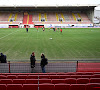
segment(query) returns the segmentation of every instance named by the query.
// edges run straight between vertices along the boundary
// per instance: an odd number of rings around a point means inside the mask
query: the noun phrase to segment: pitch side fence
[[[89,62],[94,62],[95,63],[100,62],[100,60],[49,60],[48,63],[49,64],[45,66],[46,73],[47,72],[76,72],[77,71],[79,67],[79,63],[82,62],[83,62],[83,63],[88,61]],[[40,64],[40,62],[38,59],[37,61],[34,68],[32,69],[29,61],[28,63],[23,62],[17,63],[18,62],[12,63],[9,61],[6,63],[0,63],[0,73],[41,73],[42,72]]]

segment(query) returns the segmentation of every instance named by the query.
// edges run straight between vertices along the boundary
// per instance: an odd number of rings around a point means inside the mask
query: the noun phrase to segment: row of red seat
[[[96,83],[92,84],[94,83],[91,83],[87,84],[22,84],[24,85],[20,84],[6,84],[8,85],[4,84],[0,84],[0,90],[100,90],[100,84]]]
[[[53,79],[58,79],[71,78],[100,78],[100,74],[96,74],[92,75],[0,75],[0,79],[40,79],[44,78]]]
[[[87,75],[100,74],[100,72],[74,72],[62,73],[64,72],[60,73],[61,72],[57,73],[0,73],[0,75]]]
[[[100,83],[100,78],[90,78],[92,79],[84,78],[77,78],[79,79],[72,78],[68,78],[66,79],[0,79],[0,84],[36,84],[40,83],[38,84],[45,83],[50,83],[55,84],[59,83],[72,84],[81,84],[94,83]]]

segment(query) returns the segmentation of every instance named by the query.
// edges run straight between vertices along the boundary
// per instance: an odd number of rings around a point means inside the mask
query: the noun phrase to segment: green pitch
[[[15,29],[11,28],[13,29],[0,29],[0,52],[2,52],[7,55],[7,60],[14,61],[23,61],[28,62],[31,54],[33,50],[35,53],[36,59],[38,60],[42,59],[40,57],[41,53],[44,53],[46,57],[50,60],[85,60],[83,59],[92,60],[100,60],[100,28],[71,28],[63,29],[62,33],[59,31],[54,32],[53,30],[45,29],[44,33],[41,28],[39,28],[38,32],[36,28],[32,29],[29,29],[29,31],[27,34],[26,29]]]

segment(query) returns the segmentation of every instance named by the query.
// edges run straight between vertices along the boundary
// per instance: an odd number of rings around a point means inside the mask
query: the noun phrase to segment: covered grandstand
[[[0,5],[0,28],[9,28],[7,27],[14,28],[23,28],[27,25],[31,28],[37,27],[41,27],[43,26],[47,28],[54,27],[65,27],[63,28],[72,27],[93,27],[94,25],[94,8],[99,5],[97,4],[72,4],[54,4],[46,4],[46,6],[44,2],[44,4],[39,3],[35,3],[31,5],[30,4],[32,3],[30,2],[29,1],[30,5],[29,3],[28,5],[23,3],[23,5],[22,5],[18,3],[11,3],[10,5],[8,4],[4,4],[4,3]]]

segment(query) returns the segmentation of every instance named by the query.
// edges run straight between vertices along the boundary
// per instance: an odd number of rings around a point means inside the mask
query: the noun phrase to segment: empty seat
[[[16,75],[7,75],[7,79],[16,79]]]
[[[39,90],[54,90],[54,84],[39,84]]]
[[[39,84],[46,83],[51,83],[51,79],[39,79]]]
[[[23,84],[23,90],[38,90],[38,84]]]
[[[13,79],[13,84],[25,84],[26,83],[25,79]]]
[[[63,79],[52,79],[52,84],[64,83],[65,83],[65,80]]]
[[[8,76],[2,75],[0,75],[0,79],[6,79],[7,77]]]
[[[100,78],[100,74],[94,74],[94,77],[92,78]]]
[[[77,84],[85,84],[89,83],[89,78],[78,78],[77,80]]]
[[[53,90],[69,90],[70,88],[70,84],[55,84],[55,89]]]
[[[81,78],[81,75],[72,75],[69,77],[74,78]]]
[[[100,78],[90,78],[90,83],[100,83]]]
[[[39,75],[39,79],[45,78],[49,79],[49,75]]]
[[[70,84],[76,84],[76,79],[74,78],[67,78],[66,80],[65,78],[65,83]]]
[[[100,83],[90,83],[86,85],[86,90],[100,90]]]
[[[0,84],[0,90],[6,90],[6,84]]]
[[[38,79],[38,75],[28,75],[28,77],[26,78],[31,79]]]
[[[1,79],[0,84],[12,84],[12,79]]]
[[[7,90],[22,90],[22,84],[7,84]]]
[[[38,84],[38,79],[26,79],[26,84]]]
[[[20,79],[27,79],[28,76],[26,75],[18,75],[17,78]]]
[[[70,75],[59,75],[60,80],[61,79],[70,78]]]
[[[69,75],[75,75],[77,73],[75,72],[69,72],[65,74]]]
[[[82,75],[82,78],[92,78],[92,75]]]
[[[59,79],[59,75],[50,75],[50,79]]]
[[[85,90],[85,84],[71,84],[70,89],[71,90]]]

